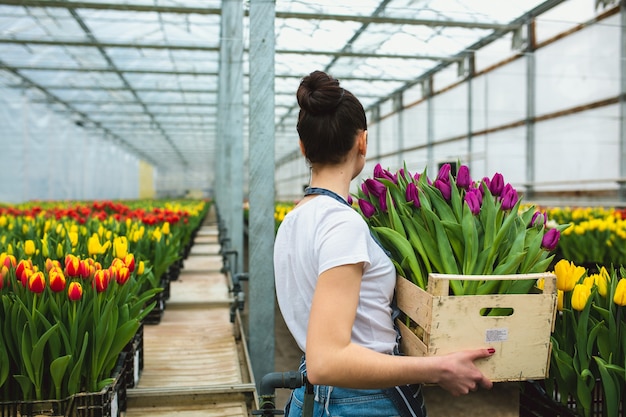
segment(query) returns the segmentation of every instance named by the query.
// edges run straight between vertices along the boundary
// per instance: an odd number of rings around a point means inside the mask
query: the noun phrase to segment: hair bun
[[[303,78],[297,91],[297,100],[301,109],[313,115],[320,115],[333,113],[339,104],[344,94],[344,89],[339,85],[339,81],[326,73],[321,71],[315,71]]]

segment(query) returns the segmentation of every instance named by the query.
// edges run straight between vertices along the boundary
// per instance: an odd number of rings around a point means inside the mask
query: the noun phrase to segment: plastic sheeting
[[[139,197],[139,160],[99,134],[76,125],[71,119],[55,112],[43,103],[34,102],[26,90],[0,87],[0,147],[2,154],[0,165],[0,203],[17,203],[34,200],[66,200],[131,199]]]

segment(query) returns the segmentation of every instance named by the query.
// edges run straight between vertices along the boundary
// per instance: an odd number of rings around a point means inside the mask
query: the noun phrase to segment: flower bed
[[[170,284],[165,273],[172,264],[180,262],[186,242],[193,238],[209,206],[204,202],[190,203],[190,211],[156,208],[147,210],[122,204],[93,202],[64,208],[60,205],[0,206],[0,400],[31,402],[53,400],[60,406],[69,398],[84,393],[96,393],[112,382],[110,374],[120,353],[133,338],[144,321],[155,309],[161,314],[165,306],[162,289]],[[93,405],[87,404],[82,408],[91,409]]]

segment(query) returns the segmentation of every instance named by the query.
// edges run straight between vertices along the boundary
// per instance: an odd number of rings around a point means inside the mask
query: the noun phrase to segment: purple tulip
[[[547,213],[545,212],[536,211],[533,215],[529,227],[537,226],[539,227],[543,225],[544,227],[547,223]]]
[[[502,202],[501,206],[502,210],[510,210],[518,203],[519,197],[517,192],[510,184],[506,184],[508,185],[504,186],[501,194]]]
[[[478,189],[470,189],[465,195],[464,199],[473,215],[479,214],[481,208],[482,200],[482,195]]]
[[[560,231],[556,229],[549,229],[545,234],[542,239],[541,246],[548,251],[553,251],[556,247],[560,238]]]
[[[414,183],[410,182],[407,186],[405,196],[406,194],[406,201],[408,202],[412,202],[415,208],[417,208],[421,207],[421,204],[419,199],[419,195],[417,187]]]
[[[366,179],[364,183],[367,188],[370,191],[367,195],[371,194],[377,197],[379,197],[386,194],[386,186],[380,182],[374,179]]]
[[[348,204],[351,205],[353,204],[353,199],[351,195],[348,195],[347,200]]]
[[[451,165],[448,163],[442,165],[437,176],[437,180],[440,180],[445,182],[449,182],[449,177],[451,170]]]
[[[451,198],[451,186],[449,182],[450,181],[444,181],[440,179],[436,179],[433,184],[442,194],[445,200],[449,201]]]
[[[471,179],[469,169],[466,165],[461,165],[459,168],[456,179],[456,183],[458,187],[466,189],[470,186],[471,182]]]
[[[367,186],[365,182],[364,181],[361,185],[361,189],[364,195],[368,197],[369,197],[369,191]]]
[[[488,177],[483,177],[481,186],[480,184],[479,186],[479,190],[484,197],[485,190],[482,184],[484,184],[487,189],[489,189],[491,181]]]
[[[386,192],[383,194],[379,195],[379,203],[381,211],[386,213],[387,211],[387,205],[386,196]]]
[[[376,210],[375,206],[368,201],[363,199],[358,199],[358,204],[361,211],[366,218],[370,218],[371,217],[375,214]]]
[[[398,172],[398,173],[396,177],[400,176],[406,180],[407,181],[411,181],[413,177],[409,171],[404,169],[405,168],[401,168]]]
[[[504,180],[502,174],[496,172],[488,184],[488,187],[493,196],[500,196],[502,193],[504,186]]]
[[[376,178],[385,179],[393,181],[395,183],[397,183],[397,177],[392,174],[387,170],[383,169],[379,162],[375,167],[374,170],[373,177]]]

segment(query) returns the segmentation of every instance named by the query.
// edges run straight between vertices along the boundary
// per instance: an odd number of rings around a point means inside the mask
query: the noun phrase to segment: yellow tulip
[[[119,236],[114,238],[113,242],[114,254],[116,258],[120,259],[124,259],[128,253],[128,241],[126,237],[127,236]]]
[[[158,227],[154,229],[152,233],[152,239],[158,241],[160,241],[162,236],[161,230]]]
[[[138,275],[143,275],[143,274],[145,270],[145,265],[144,261],[140,261],[136,271]]]
[[[626,304],[626,278],[621,278],[618,282],[617,286],[616,287],[613,300],[617,305],[621,306],[625,306]]]
[[[71,245],[72,247],[76,247],[76,246],[78,242],[78,232],[74,231],[70,231],[69,233],[68,231],[68,238],[70,239]]]
[[[162,233],[166,235],[170,233],[170,226],[169,222],[164,222],[162,226]]]
[[[47,258],[50,256],[48,244],[48,237],[47,232],[41,240],[42,244],[42,255]]]
[[[557,290],[557,308],[560,312],[561,311],[563,310],[564,292],[561,290]]]
[[[58,259],[63,258],[65,253],[64,254],[64,249],[62,244],[60,243],[57,244],[56,253]]]
[[[572,292],[572,296],[571,300],[572,308],[581,312],[585,307],[590,297],[591,293],[591,288],[586,285],[582,284],[576,284]]]
[[[584,275],[585,271],[584,267],[578,267],[566,260],[562,259],[556,264],[554,268],[554,272],[556,276],[556,284],[557,288],[565,292],[571,291],[578,282],[580,278]]]
[[[88,240],[88,252],[90,256],[105,254],[106,248],[101,245],[99,238],[97,233],[94,233]]]
[[[3,216],[0,216],[0,227],[5,227],[7,225],[8,221],[6,216],[5,215],[1,215]]]
[[[610,282],[610,276],[608,272],[604,266],[602,266],[598,274],[594,275],[595,277],[595,283],[598,289],[598,293],[603,297],[606,297],[607,291],[608,282]]]
[[[24,251],[26,255],[30,257],[31,256],[35,254],[36,248],[34,242],[34,241],[29,239],[24,242]]]

